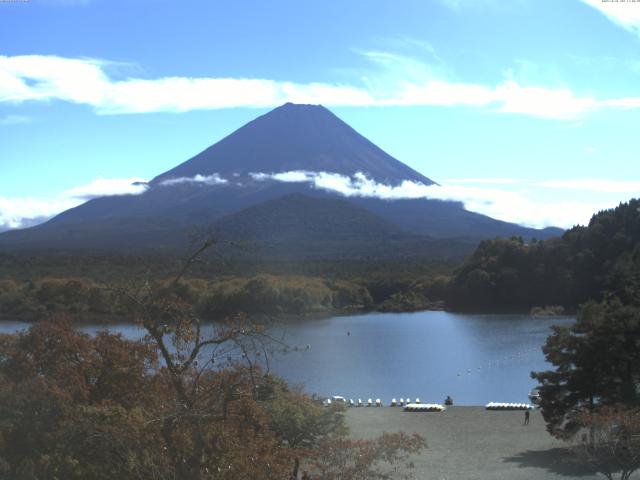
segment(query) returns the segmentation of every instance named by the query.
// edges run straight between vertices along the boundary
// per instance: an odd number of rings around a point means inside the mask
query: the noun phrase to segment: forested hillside
[[[566,232],[562,237],[526,243],[520,238],[487,240],[482,242],[476,250],[459,269],[449,285],[448,305],[455,310],[524,310],[539,306],[559,305],[572,310],[587,300],[601,300],[604,291],[611,291],[622,297],[629,295],[638,285],[640,273],[640,200],[634,199],[615,208],[597,213],[586,227],[578,226]]]
[[[211,257],[197,264],[181,282],[182,294],[193,302],[202,318],[214,319],[239,311],[249,314],[286,315],[325,315],[376,310],[401,311],[442,308],[448,278],[455,264],[446,262],[419,261],[296,262],[254,263],[228,262]],[[73,256],[44,254],[31,256],[0,256],[0,318],[34,320],[50,317],[51,313],[64,312],[77,321],[97,320],[107,322],[122,319],[126,308],[114,294],[114,288],[143,283],[151,277],[159,286],[170,280],[171,273],[179,269],[180,258],[155,256]]]

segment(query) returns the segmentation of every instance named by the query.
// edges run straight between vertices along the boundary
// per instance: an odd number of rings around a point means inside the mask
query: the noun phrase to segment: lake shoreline
[[[570,317],[534,318],[529,315],[468,315],[434,311],[397,314],[378,312],[365,315],[343,315],[310,321],[273,319],[267,326],[269,337],[275,340],[274,345],[266,345],[269,355],[267,369],[293,384],[302,386],[305,392],[322,396],[338,395],[355,399],[379,398],[387,405],[393,397],[419,398],[425,403],[443,402],[449,394],[458,405],[484,405],[491,401],[526,402],[528,393],[535,385],[530,376],[530,371],[543,371],[549,368],[541,349],[549,334],[551,325],[571,325],[576,320]],[[91,335],[104,329],[130,340],[140,340],[146,333],[139,324],[124,322],[109,324],[83,322],[76,324],[76,328]],[[11,334],[30,327],[29,322],[0,322],[0,332]],[[214,334],[216,324],[204,323],[203,335]]]
[[[464,315],[530,315],[537,318],[546,318],[574,316],[577,311],[567,308],[563,313],[551,312],[534,313],[530,310],[505,310],[499,309],[490,311],[486,310],[471,311],[450,309],[440,304],[434,303],[433,308],[410,308],[398,309],[376,308],[349,308],[326,311],[316,311],[297,313],[286,313],[267,315],[262,317],[274,321],[285,323],[297,321],[308,321],[321,320],[334,317],[359,316],[365,316],[371,314],[404,314],[424,312],[443,312]],[[120,316],[109,314],[95,314],[87,313],[81,315],[83,319],[77,321],[78,314],[70,314],[75,324],[81,325],[93,323],[108,326],[130,323],[134,322],[130,320],[123,320]],[[36,318],[32,316],[13,313],[7,314],[0,312],[0,322],[6,322],[17,321],[34,324],[44,320],[44,318]],[[201,319],[205,323],[214,323],[223,319],[206,318]]]

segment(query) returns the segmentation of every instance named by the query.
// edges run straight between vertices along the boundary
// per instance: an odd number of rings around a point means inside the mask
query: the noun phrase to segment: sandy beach
[[[345,414],[352,438],[370,438],[385,432],[401,431],[422,434],[427,440],[428,448],[414,458],[416,480],[481,480],[588,479],[605,478],[585,467],[567,461],[565,451],[567,444],[553,438],[546,432],[544,421],[538,411],[532,411],[529,426],[523,426],[524,411],[487,411],[482,407],[454,407],[442,413],[415,413],[405,412],[400,408],[385,407],[377,408],[351,408]],[[640,478],[637,472],[630,478]]]

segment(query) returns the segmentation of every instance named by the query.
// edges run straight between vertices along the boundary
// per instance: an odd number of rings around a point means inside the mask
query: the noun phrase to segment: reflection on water
[[[441,402],[450,394],[457,404],[478,405],[492,401],[525,402],[529,391],[536,383],[528,377],[531,371],[549,368],[540,349],[553,324],[568,325],[575,320],[570,317],[535,318],[525,315],[489,315],[453,314],[445,312],[417,312],[401,314],[391,313],[336,317],[326,319],[281,323],[271,327],[272,335],[283,338],[288,345],[302,347],[286,354],[278,354],[269,360],[271,369],[292,383],[303,384],[306,391],[327,395],[342,395],[348,398],[381,398],[386,403],[393,397],[418,397],[424,402]],[[134,325],[120,324],[108,328],[132,339],[142,338],[143,331]],[[21,322],[0,322],[0,332],[13,332],[29,325]],[[105,326],[87,325],[81,329],[92,334]]]

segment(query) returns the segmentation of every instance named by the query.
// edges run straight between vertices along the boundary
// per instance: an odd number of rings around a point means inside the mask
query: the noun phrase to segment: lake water
[[[270,358],[270,369],[290,382],[303,385],[306,391],[326,396],[339,395],[356,399],[381,398],[386,404],[393,398],[420,398],[423,403],[441,402],[450,394],[458,405],[481,405],[490,401],[513,402],[528,402],[527,394],[536,384],[529,376],[529,372],[548,369],[541,348],[553,324],[568,325],[576,321],[571,317],[536,318],[526,315],[493,315],[459,314],[426,311],[413,313],[377,313],[274,324],[271,330],[275,336],[283,336],[286,344],[300,348],[285,354],[279,353]],[[140,338],[143,331],[132,325],[116,325],[109,328],[133,339]],[[0,322],[0,332],[8,333],[28,327],[24,322]],[[89,324],[82,330],[92,333],[105,327]]]

